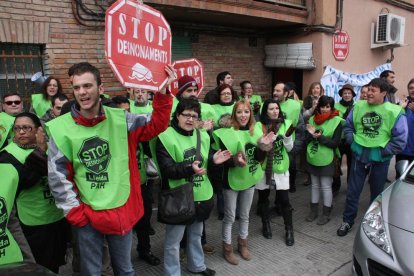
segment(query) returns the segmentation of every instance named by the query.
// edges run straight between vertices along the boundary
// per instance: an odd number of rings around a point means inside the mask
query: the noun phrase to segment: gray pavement
[[[339,276],[352,275],[352,252],[354,237],[363,215],[369,204],[369,187],[366,183],[360,202],[360,210],[355,224],[349,234],[344,237],[337,237],[336,231],[342,221],[342,213],[346,197],[346,185],[345,178],[346,170],[342,178],[342,185],[339,195],[334,198],[331,221],[322,226],[317,225],[315,221],[310,223],[305,221],[309,208],[310,194],[310,186],[303,186],[305,174],[299,173],[297,180],[297,192],[290,195],[291,204],[294,208],[293,216],[294,224],[295,244],[291,247],[287,247],[284,242],[284,226],[282,217],[272,217],[272,223],[273,238],[269,240],[264,238],[261,234],[261,220],[256,214],[257,193],[255,197],[250,216],[249,239],[249,247],[253,257],[251,261],[240,260],[239,265],[235,266],[227,263],[222,256],[222,247],[221,230],[222,222],[217,219],[217,213],[214,209],[210,218],[206,223],[208,243],[214,246],[216,251],[213,255],[205,255],[206,266],[217,271],[217,275],[330,275]],[[134,241],[132,256],[135,269],[137,275],[163,275],[163,264],[156,266],[151,266],[139,259],[135,250],[136,246],[136,237]],[[156,235],[151,237],[152,251],[156,256],[160,257],[162,262],[165,227],[156,221],[156,209],[153,213],[152,224],[156,231]],[[238,227],[236,222],[233,227],[233,247],[236,248],[236,242]],[[395,179],[394,162],[390,164],[389,179]],[[71,275],[68,265],[61,270],[61,275]],[[181,265],[183,275],[193,275],[186,272],[185,260]],[[274,191],[270,197],[274,199]]]

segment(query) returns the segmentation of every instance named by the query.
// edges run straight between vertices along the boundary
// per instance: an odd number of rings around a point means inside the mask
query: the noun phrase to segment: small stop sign
[[[190,59],[186,59],[174,61],[173,66],[177,73],[177,80],[171,83],[170,91],[171,91],[173,95],[176,95],[178,91],[178,79],[179,79],[185,75],[191,76],[192,77],[196,80],[198,87],[198,92],[197,96],[201,93],[204,87],[204,81],[203,66],[201,62],[194,58]]]
[[[162,86],[166,83],[168,78],[167,74],[164,70],[164,66],[171,63],[171,34],[170,27],[168,23],[160,12],[144,4],[140,4],[135,1],[118,0],[106,11],[105,30],[105,41],[106,57],[113,71],[118,79],[124,87],[140,88],[155,91],[159,91]]]
[[[332,44],[333,54],[336,60],[341,61],[345,60],[347,57],[349,52],[350,44],[350,38],[347,32],[346,31],[342,31],[333,35]]]

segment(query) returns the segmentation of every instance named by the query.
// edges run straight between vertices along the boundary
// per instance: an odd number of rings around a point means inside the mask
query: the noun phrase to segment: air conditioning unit
[[[377,20],[375,41],[376,43],[393,44],[397,44],[401,45],[404,44],[405,24],[405,18],[401,16],[396,15],[389,13],[384,14],[379,14]]]

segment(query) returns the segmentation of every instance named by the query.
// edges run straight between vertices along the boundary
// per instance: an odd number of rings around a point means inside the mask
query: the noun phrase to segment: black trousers
[[[152,188],[153,180],[147,180],[147,183],[141,185],[141,192],[143,200],[144,210],[144,215],[137,223],[134,227],[137,237],[138,241],[137,250],[139,255],[145,254],[149,252],[151,248],[150,241],[150,237],[149,232],[152,213],[152,204],[153,200],[152,195]]]

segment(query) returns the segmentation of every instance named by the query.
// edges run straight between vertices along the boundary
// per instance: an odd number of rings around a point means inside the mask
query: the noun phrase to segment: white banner
[[[325,95],[332,96],[335,100],[335,102],[339,102],[341,98],[338,93],[339,89],[346,84],[351,84],[354,88],[354,90],[357,95],[354,100],[359,99],[361,87],[369,83],[373,79],[379,77],[381,73],[385,70],[392,70],[390,62],[377,67],[372,71],[367,73],[361,74],[357,74],[346,72],[341,71],[334,68],[328,65],[325,70],[323,75],[321,79],[321,84],[325,91]]]

